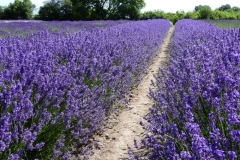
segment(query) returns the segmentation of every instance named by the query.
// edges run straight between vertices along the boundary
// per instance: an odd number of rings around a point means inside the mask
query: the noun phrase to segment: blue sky
[[[166,12],[174,12],[183,10],[184,12],[191,11],[195,8],[194,7],[201,4],[202,5],[208,5],[213,9],[214,9],[221,6],[222,5],[229,4],[232,6],[230,7],[236,6],[240,7],[240,2],[236,0],[219,0],[215,1],[207,0],[196,1],[192,0],[145,0],[146,6],[142,11],[157,10],[157,9],[162,10]],[[44,4],[42,3],[46,0],[32,0],[32,3],[36,5],[37,7],[38,8]],[[2,6],[6,6],[10,3],[15,1],[13,0],[0,0],[0,5]]]

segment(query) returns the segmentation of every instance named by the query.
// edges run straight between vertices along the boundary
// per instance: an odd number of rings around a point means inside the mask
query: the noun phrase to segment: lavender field
[[[0,38],[5,38],[9,36],[16,37],[25,37],[38,32],[41,31],[47,31],[58,34],[60,33],[63,34],[72,34],[80,31],[93,32],[102,29],[112,27],[119,24],[131,23],[132,21],[125,20],[113,21],[109,20],[107,21],[72,21],[50,21],[30,20],[32,21],[26,20],[22,20],[8,21],[0,20],[0,29],[1,27],[0,34]]]
[[[163,40],[170,27],[169,20],[147,20],[145,21],[96,21],[82,22],[0,21],[0,160],[41,159],[69,159],[74,155],[80,158],[91,153],[88,148],[99,146],[96,142],[90,143],[94,134],[99,131],[103,131],[106,118],[118,109],[128,105],[126,97],[134,87],[138,86],[148,67],[152,63]],[[148,159],[187,160],[200,160],[207,159],[226,160],[238,160],[240,156],[240,29],[221,29],[202,21],[182,20],[177,22],[171,41],[169,65],[164,69],[159,69],[160,74],[155,74],[157,91],[150,90],[150,98],[155,102],[149,113],[145,118],[149,123],[142,124],[147,132],[141,143],[143,148],[148,154]],[[128,159],[141,159],[131,155]],[[135,142],[137,149],[139,144]]]
[[[116,101],[121,102],[129,92],[131,88],[137,85],[147,67],[156,54],[156,52],[169,28],[171,24],[166,20],[150,20],[146,21],[130,22],[131,21],[88,22],[22,22],[0,23],[0,130],[0,159],[3,160],[7,159],[11,160],[24,159],[69,159],[71,155],[71,148],[77,148],[79,157],[87,152],[87,145],[89,140],[97,130],[101,130],[103,121],[107,115],[117,108],[113,108]],[[23,31],[27,34],[22,36]]]
[[[179,159],[188,160],[211,160],[209,159],[223,160],[227,159],[232,160],[240,159],[240,29],[220,29],[211,24],[202,21],[186,20],[181,20],[176,23],[175,30],[172,37],[169,67],[166,69],[160,69],[161,76],[157,77],[156,85],[158,89],[149,93],[155,104],[151,109],[151,113],[145,117],[150,124],[144,126],[148,133],[142,142],[145,148],[149,150],[149,159],[162,159],[175,160]]]

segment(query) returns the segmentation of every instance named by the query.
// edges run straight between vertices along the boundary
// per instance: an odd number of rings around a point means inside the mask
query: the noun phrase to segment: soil
[[[128,146],[134,149],[134,137],[139,144],[144,135],[145,135],[145,131],[139,123],[142,121],[144,122],[143,117],[149,113],[149,108],[154,104],[149,98],[149,88],[154,90],[154,86],[152,85],[151,81],[155,82],[153,74],[159,74],[159,68],[163,68],[167,66],[169,54],[170,42],[174,27],[171,27],[164,39],[162,43],[161,49],[159,49],[159,54],[154,58],[153,62],[148,69],[146,76],[142,80],[138,87],[134,89],[130,97],[130,101],[127,109],[123,109],[121,113],[112,120],[113,126],[107,128],[105,132],[101,135],[96,135],[93,140],[96,141],[100,144],[98,148],[93,149],[94,155],[90,157],[90,160],[119,160],[128,159]]]

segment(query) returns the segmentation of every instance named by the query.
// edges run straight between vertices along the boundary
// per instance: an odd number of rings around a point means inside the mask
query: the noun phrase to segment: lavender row
[[[219,29],[212,25],[201,21],[187,20],[180,20],[176,25],[171,44],[170,63],[168,69],[161,69],[161,76],[157,78],[156,86],[158,88],[156,92],[151,91],[150,94],[155,103],[150,115],[146,117],[149,123],[145,128],[149,133],[142,141],[145,147],[150,150],[149,159],[167,159],[171,160],[176,159],[190,160],[201,159],[215,159],[222,160],[226,159],[233,160],[240,158],[240,29]]]
[[[54,34],[46,30],[27,36],[26,38],[20,37],[0,39],[0,132],[0,159],[49,159],[54,158],[69,159],[70,155],[69,148],[74,146],[76,148],[84,148],[79,151],[79,155],[84,154],[85,150],[84,147],[95,132],[101,129],[103,121],[108,113],[110,114],[116,101],[123,100],[133,86],[137,84],[143,72],[156,54],[156,50],[163,39],[170,26],[169,20],[152,20],[150,21],[143,21],[121,24],[102,30],[97,30],[93,33],[80,31],[71,35],[62,33]]]
[[[113,21],[110,20],[106,21],[52,21],[48,22],[44,21],[26,21],[19,20],[15,21],[0,21],[0,38],[6,38],[10,36],[17,37],[25,37],[31,34],[34,34],[40,31],[43,31],[48,30],[49,32],[56,33],[67,33],[72,34],[77,32],[81,30],[82,31],[87,31],[91,32],[95,30],[102,29],[115,26],[116,25],[127,23],[131,23],[132,21],[125,20]]]

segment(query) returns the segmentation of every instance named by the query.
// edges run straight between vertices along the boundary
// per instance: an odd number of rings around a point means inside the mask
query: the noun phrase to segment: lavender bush
[[[70,155],[69,148],[73,146],[76,148],[82,148],[79,154],[84,154],[86,150],[84,147],[92,135],[101,128],[105,116],[111,112],[114,102],[122,99],[128,93],[132,86],[136,85],[143,72],[156,54],[156,50],[170,26],[169,20],[151,20],[120,24],[101,30],[96,30],[92,32],[80,31],[73,34],[63,33],[53,33],[47,30],[43,30],[36,33],[27,35],[27,37],[10,37],[0,39],[0,152],[0,159],[60,159],[69,159]]]
[[[142,141],[145,147],[150,150],[149,159],[166,159],[170,160],[181,159],[185,160],[206,159],[213,159],[222,160],[226,159],[233,160],[240,158],[240,29],[219,29],[212,25],[201,21],[187,20],[180,20],[176,25],[171,44],[170,64],[167,69],[161,69],[161,77],[156,77],[157,81],[155,85],[158,87],[156,92],[151,91],[150,94],[155,103],[151,110],[150,116],[145,117],[150,124],[144,128],[149,132]]]
[[[80,31],[86,31],[91,32],[100,29],[108,28],[119,24],[131,23],[132,21],[125,20],[113,21],[109,20],[105,21],[36,21],[30,20],[32,21],[25,20],[1,21],[0,19],[0,38],[5,38],[9,36],[16,37],[25,37],[31,34],[36,33],[40,31],[44,31],[47,30],[50,32],[55,33],[59,33],[64,34],[62,33],[67,33],[71,34]]]

